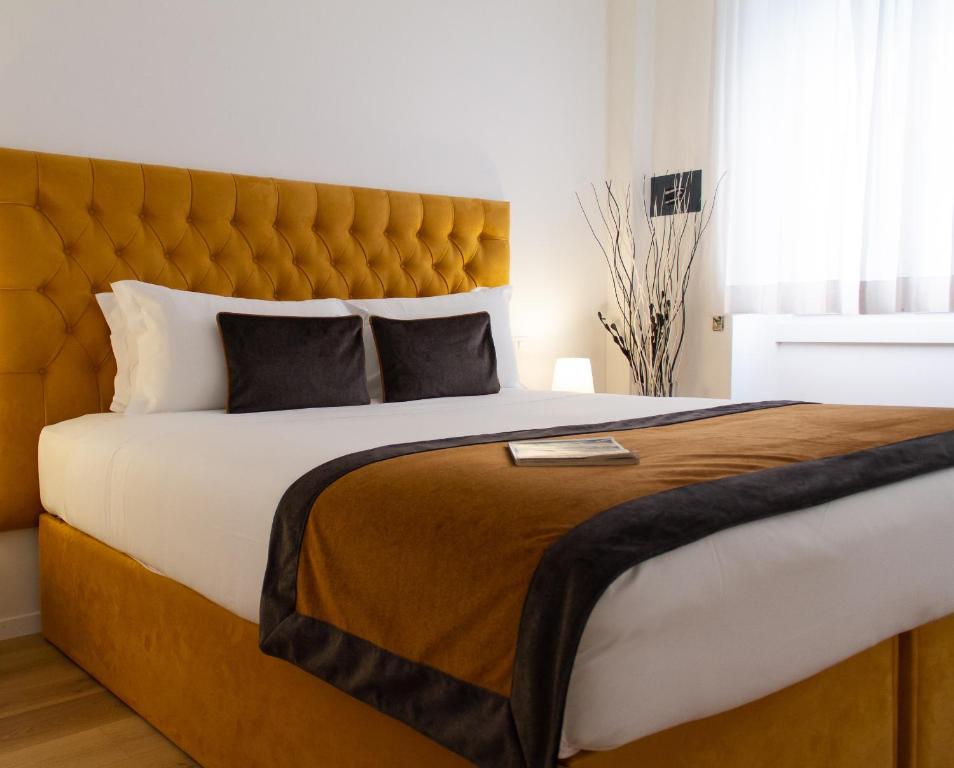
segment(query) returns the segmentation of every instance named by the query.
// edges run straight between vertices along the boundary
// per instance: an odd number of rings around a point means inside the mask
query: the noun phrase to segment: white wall
[[[702,169],[706,196],[710,196],[716,177],[711,160],[711,74],[715,0],[610,0],[610,131],[609,154],[610,174],[632,181],[637,202],[643,177],[673,171]],[[717,269],[712,248],[704,248],[695,266],[687,304],[687,331],[678,374],[677,394],[683,395],[727,397],[730,389],[731,330],[715,334],[711,329],[711,317],[720,311]],[[607,340],[607,383],[609,391],[628,392],[628,369],[619,351]],[[712,232],[705,242],[712,244]]]
[[[36,536],[36,529],[0,533],[0,639],[39,632],[39,601]]]
[[[512,265],[514,333],[528,338],[521,346],[521,372],[528,386],[548,388],[555,356],[591,356],[599,388],[603,383],[605,346],[594,312],[605,300],[605,285],[572,194],[607,173],[607,9],[605,0],[484,0],[479,3],[438,0],[285,0],[276,3],[257,0],[100,0],[94,4],[62,0],[5,0],[0,28],[0,145],[73,154],[419,191],[509,199],[512,204]],[[30,594],[31,586],[5,584],[0,592]],[[16,539],[21,550],[33,544]]]
[[[610,0],[609,9],[608,138],[608,176],[622,191],[627,183],[633,186],[635,201],[639,202],[640,180],[653,174],[653,114],[655,83],[656,38],[655,29],[656,0]],[[631,375],[627,362],[606,332],[600,327],[606,351],[605,391],[628,394],[631,387]],[[612,298],[612,282],[594,242],[590,250],[595,268],[603,271],[606,281],[606,296],[602,309],[609,316],[619,316]],[[635,229],[640,237],[646,234],[638,216]]]
[[[714,167],[712,156],[712,76],[715,11],[716,0],[678,0],[674,2],[658,2],[656,14],[656,42],[653,161],[655,174],[703,169],[704,196],[710,200],[720,170]],[[721,313],[720,271],[715,259],[714,230],[710,229],[694,268],[687,304],[686,336],[678,378],[677,394],[685,396],[728,397],[730,390],[731,360],[731,317],[724,332],[712,332],[712,315]]]

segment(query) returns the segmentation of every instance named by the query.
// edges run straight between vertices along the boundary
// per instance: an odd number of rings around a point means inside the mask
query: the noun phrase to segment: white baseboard
[[[21,636],[39,633],[41,629],[40,612],[35,612],[29,614],[5,618],[0,618],[0,641]]]

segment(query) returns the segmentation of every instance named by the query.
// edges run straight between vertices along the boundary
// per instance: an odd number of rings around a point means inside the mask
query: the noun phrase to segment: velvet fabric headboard
[[[294,300],[328,297],[400,297],[445,294],[507,283],[509,270],[509,203],[300,182],[0,149],[0,530],[34,526],[40,509],[37,469],[37,436],[44,425],[109,408],[115,371],[107,327],[93,296],[120,279],[137,279],[186,290],[263,299]]]

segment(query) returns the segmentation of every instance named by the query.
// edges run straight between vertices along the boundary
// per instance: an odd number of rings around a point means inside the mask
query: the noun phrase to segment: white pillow
[[[127,327],[124,314],[115,295],[111,293],[97,293],[95,297],[110,330],[110,341],[117,367],[117,371],[114,383],[114,394],[110,410],[117,413],[124,413],[131,391],[130,364],[127,343]]]
[[[126,319],[127,345],[135,347],[135,354],[131,356],[131,391],[126,406],[126,414],[221,409],[226,407],[228,392],[227,369],[216,317],[220,311],[250,314],[313,317],[338,317],[353,314],[344,302],[336,299],[317,299],[298,302],[244,299],[178,290],[136,281],[121,281],[111,285]]]
[[[380,399],[383,395],[379,360],[368,318],[373,315],[396,319],[418,319],[467,314],[486,311],[490,315],[491,327],[496,353],[500,387],[521,387],[509,316],[509,306],[512,290],[510,285],[494,288],[478,288],[469,292],[421,298],[395,298],[352,300],[345,302],[364,317],[364,339],[369,392],[372,398]]]

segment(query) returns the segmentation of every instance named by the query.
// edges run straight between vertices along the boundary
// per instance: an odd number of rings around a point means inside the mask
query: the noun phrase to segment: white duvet
[[[602,597],[591,616],[574,666],[564,724],[562,756],[581,749],[608,749],[671,726],[731,708],[787,686],[895,634],[954,611],[954,470],[938,472],[821,506],[733,528],[647,562],[622,575]],[[245,415],[202,412],[141,415],[96,414],[46,427],[40,439],[40,482],[43,506],[72,525],[200,593],[238,615],[256,622],[273,511],[286,488],[306,470],[340,455],[384,444],[460,435],[604,421],[715,406],[722,400],[660,399],[503,390],[499,395]]]

